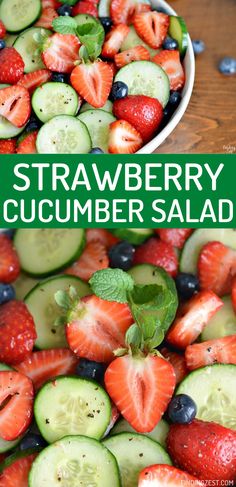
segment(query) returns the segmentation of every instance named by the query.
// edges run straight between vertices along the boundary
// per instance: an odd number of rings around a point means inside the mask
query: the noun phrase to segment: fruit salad
[[[118,229],[111,231],[104,229],[19,229],[0,232],[0,487],[148,487],[192,485],[236,485],[236,242],[235,229]]]
[[[181,93],[186,81],[183,62],[188,44],[188,36],[186,26],[182,17],[169,15],[164,9],[154,10],[149,0],[90,0],[2,0],[0,6],[0,154],[23,154],[44,153],[51,154],[104,153],[125,154],[134,153],[151,140],[166,126],[181,101]]]

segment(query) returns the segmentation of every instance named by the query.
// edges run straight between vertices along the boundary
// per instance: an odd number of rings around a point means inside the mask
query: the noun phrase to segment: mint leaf
[[[115,301],[121,303],[127,303],[127,294],[131,292],[134,286],[133,278],[128,274],[120,269],[114,269],[108,268],[95,272],[89,282],[91,286],[93,293],[99,297],[105,300],[110,301]]]
[[[135,348],[140,348],[142,341],[142,332],[138,325],[136,324],[134,324],[130,326],[126,333],[125,339],[126,343],[128,346],[132,346]]]
[[[148,340],[147,339],[145,345],[148,350],[151,351],[157,347],[161,344],[164,338],[164,332],[162,328],[157,327],[152,337]]]
[[[56,302],[58,306],[62,308],[66,311],[70,309],[71,305],[71,302],[70,297],[66,291],[64,291],[60,290],[56,292],[54,296]]]
[[[89,58],[92,60],[96,59],[101,53],[104,40],[105,36],[105,32],[103,27],[100,22],[94,22],[92,23],[88,23],[77,26],[77,34],[82,45],[86,48]]]
[[[77,35],[77,23],[72,17],[66,16],[61,16],[53,20],[52,24],[54,31],[62,34],[70,34]]]
[[[158,293],[161,293],[163,288],[162,287],[155,284],[151,284],[149,285],[135,285],[132,291],[131,297],[131,301],[135,303],[136,304],[143,304],[148,303],[158,295]]]

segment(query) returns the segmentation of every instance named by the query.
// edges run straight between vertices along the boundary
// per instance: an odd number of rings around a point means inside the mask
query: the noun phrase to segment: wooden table
[[[236,0],[169,0],[170,5],[185,19],[192,39],[202,39],[206,44],[206,51],[196,58],[196,75],[194,91],[188,108],[182,120],[174,131],[156,152],[161,153],[217,153],[236,152],[236,75],[228,77],[221,75],[217,68],[219,61],[225,56],[236,56]]]

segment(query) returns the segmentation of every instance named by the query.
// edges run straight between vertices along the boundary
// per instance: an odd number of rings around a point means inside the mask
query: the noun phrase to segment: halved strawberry
[[[124,417],[137,432],[144,433],[152,431],[161,418],[166,409],[174,391],[175,385],[175,375],[173,367],[169,362],[158,356],[147,355],[146,357],[140,356],[125,355],[114,360],[108,367],[105,373],[105,385],[108,393]]]
[[[33,453],[25,456],[19,455],[19,458],[16,458],[9,466],[5,468],[0,476],[0,487],[28,487],[28,478],[31,467],[33,462],[37,456],[38,453]]]
[[[134,153],[142,147],[143,141],[139,133],[131,124],[124,120],[118,120],[111,123],[110,126],[108,149],[110,153],[123,154],[129,154]]]
[[[236,334],[231,336],[226,336],[222,338],[209,340],[202,343],[198,343],[191,345],[186,348],[185,355],[188,368],[192,370],[209,365],[217,363],[230,364],[236,364]]]
[[[66,349],[50,349],[46,350],[34,352],[30,355],[22,362],[16,366],[15,365],[16,370],[29,377],[32,381],[36,390],[38,390],[46,381],[60,375],[74,374],[76,365],[78,363],[78,359],[75,356],[70,350]]]
[[[183,246],[188,237],[190,236],[193,231],[193,229],[188,229],[180,228],[176,229],[172,228],[164,228],[160,229],[155,229],[155,232],[159,235],[160,239],[180,249],[182,249]]]
[[[101,242],[97,241],[90,241],[86,246],[79,259],[68,268],[66,269],[65,273],[79,277],[84,280],[89,280],[93,274],[95,272],[109,267],[109,260],[106,248]]]
[[[134,259],[134,265],[148,263],[153,265],[163,267],[172,277],[176,276],[178,268],[178,260],[173,246],[154,237],[148,240],[137,248],[135,252]]]
[[[111,89],[113,78],[113,73],[111,68],[108,63],[97,60],[92,63],[81,64],[77,66],[72,72],[71,77],[71,83],[74,88],[79,94],[79,95],[89,103],[96,108],[102,107],[107,100]]]
[[[16,150],[17,154],[33,154],[37,153],[36,144],[37,137],[38,133],[38,131],[34,131],[26,135],[23,139],[18,145]]]
[[[96,18],[98,17],[98,15],[97,2],[82,0],[83,1],[79,1],[73,8],[72,11],[72,15],[75,16],[79,14],[85,14],[90,15]]]
[[[236,275],[236,251],[231,249],[220,242],[210,241],[201,250],[198,261],[198,272],[201,289],[209,289],[213,291],[218,295],[222,295],[230,293],[234,276]]]
[[[47,29],[51,29],[53,28],[52,23],[54,19],[58,17],[58,14],[54,8],[52,8],[48,7],[43,9],[40,17],[36,23],[35,24],[36,27],[41,27]]]
[[[78,37],[74,35],[68,34],[62,34],[56,33],[45,41],[42,54],[42,58],[45,65],[49,70],[64,73],[71,73],[74,67],[75,63],[79,58],[79,51],[80,43]]]
[[[27,430],[32,418],[34,393],[32,381],[22,374],[15,371],[4,371],[0,373],[0,437],[7,441],[11,441],[16,439]]]
[[[78,357],[82,357],[99,362],[109,362],[114,358],[113,351],[118,348],[125,346],[125,333],[133,321],[129,308],[126,304],[122,304],[115,302],[109,302],[101,299],[93,295],[82,298],[70,314],[68,319],[68,323],[66,327],[66,334],[68,343],[70,348]]]
[[[167,341],[173,346],[181,349],[185,349],[189,345],[194,342],[201,333],[210,319],[223,305],[223,301],[215,294],[211,291],[202,291],[193,296],[190,300],[180,307],[179,311],[175,320],[167,334]]]
[[[112,21],[114,25],[125,24],[129,23],[128,22],[128,18],[132,9],[134,4],[134,0],[111,0],[110,7],[110,14]]]
[[[145,12],[151,11],[151,5],[146,3],[135,3],[129,13],[129,15],[127,23],[129,24],[133,24],[135,15]]]
[[[23,86],[29,91],[30,95],[37,87],[50,80],[52,74],[49,70],[45,69],[41,69],[43,70],[37,70],[31,73],[30,73],[23,75],[17,83],[17,85]]]
[[[191,475],[172,466],[168,465],[153,465],[142,470],[139,476],[139,480],[138,487],[183,487],[184,485],[188,486],[192,485],[196,487],[201,486],[203,487],[203,483]]]
[[[6,47],[0,51],[0,67],[1,65],[0,73],[0,83],[7,84],[15,84],[20,79],[24,72],[24,68],[25,64],[21,56],[18,52],[14,47]]]
[[[143,12],[135,15],[134,20],[133,19],[135,29],[137,33],[148,45],[154,49],[158,49],[162,44],[167,34],[169,25],[169,16],[163,13],[160,13],[156,11],[149,11],[147,12]]]
[[[129,33],[129,29],[128,25],[120,24],[112,28],[106,36],[105,41],[103,45],[102,51],[102,55],[106,58],[114,58],[115,54],[119,51],[124,40],[128,34]]]
[[[4,140],[0,140],[0,154],[12,154],[16,152],[16,140],[14,139],[6,139]]]
[[[235,313],[236,313],[236,278],[234,278],[232,284],[232,291],[231,295],[233,308]]]
[[[176,384],[180,383],[187,375],[188,373],[185,357],[179,353],[172,351],[168,350],[167,348],[163,348],[162,350],[161,348],[161,353],[165,358],[167,360],[171,363],[174,369],[176,377]]]
[[[20,273],[20,264],[18,256],[14,248],[12,240],[6,235],[2,233],[0,236],[0,282],[7,283],[7,284],[15,281]]]
[[[101,243],[108,249],[119,241],[119,239],[112,234],[112,233],[105,229],[99,228],[98,229],[92,228],[88,228],[90,229],[86,229],[86,242],[88,243],[94,241],[98,241]]]
[[[104,435],[105,438],[109,433],[119,418],[120,416],[120,414],[117,408],[114,403],[111,403],[111,417],[110,422]]]
[[[22,86],[15,85],[0,90],[0,115],[6,118],[10,122],[17,127],[22,127],[26,123],[30,116],[31,111],[31,107],[30,98],[28,91]]]
[[[48,8],[52,8],[56,10],[61,6],[61,3],[59,1],[55,0],[41,0],[42,2],[42,9]]]
[[[115,63],[118,68],[120,68],[134,61],[148,60],[150,59],[150,55],[149,51],[143,46],[139,45],[132,48],[124,51],[120,53],[115,54],[114,59]]]
[[[162,50],[152,58],[152,61],[161,66],[169,77],[170,85],[170,89],[176,91],[174,90],[179,90],[183,88],[185,81],[185,75],[183,67],[181,63],[179,51],[175,50]]]

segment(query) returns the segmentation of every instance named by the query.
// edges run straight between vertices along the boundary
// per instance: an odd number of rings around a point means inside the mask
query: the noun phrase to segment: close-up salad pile
[[[0,238],[0,487],[158,487],[188,485],[235,485],[236,478],[236,232],[232,229],[118,229],[111,231],[103,229],[19,229],[15,231],[1,230]]]
[[[151,140],[167,125],[181,101],[181,92],[185,84],[185,75],[183,62],[188,44],[188,35],[185,23],[181,17],[169,15],[164,9],[154,10],[148,0],[82,0],[2,0],[0,6],[0,153],[6,154],[61,153],[67,154],[88,153],[134,153]]]

